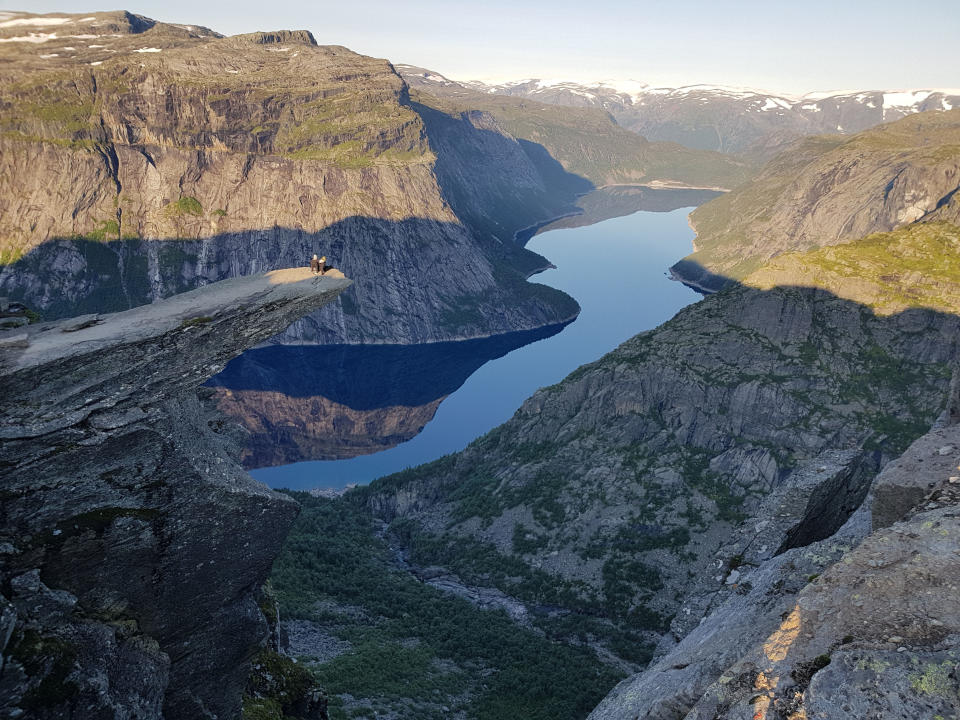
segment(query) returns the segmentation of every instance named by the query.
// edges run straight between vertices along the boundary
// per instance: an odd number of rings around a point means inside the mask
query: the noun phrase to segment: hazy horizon
[[[404,4],[370,0],[350,4],[322,2],[306,7],[290,0],[278,0],[266,8],[261,4],[143,0],[121,8],[162,21],[205,26],[225,34],[278,29],[309,29],[321,44],[343,45],[357,52],[434,70],[452,79],[502,81],[535,78],[589,82],[606,79],[633,80],[653,86],[714,85],[755,88],[792,94],[838,90],[884,90],[960,88],[960,13],[946,0],[921,0],[908,6],[888,0],[835,6],[823,0],[780,6],[749,0],[722,5],[701,0],[690,0],[665,7],[659,4],[601,0],[588,8],[565,0],[491,1],[479,8],[427,0]],[[103,8],[77,0],[58,0],[7,10],[39,13],[92,11]]]

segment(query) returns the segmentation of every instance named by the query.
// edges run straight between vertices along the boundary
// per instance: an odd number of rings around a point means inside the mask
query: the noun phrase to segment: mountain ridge
[[[653,141],[674,141],[694,148],[727,152],[746,152],[766,157],[788,140],[799,136],[827,132],[850,134],[918,112],[933,110],[949,110],[960,107],[960,88],[888,90],[844,90],[795,94],[719,85],[698,84],[675,87],[653,87],[637,81],[599,81],[595,83],[532,79],[493,84],[476,81],[457,82],[426,68],[397,64],[398,70],[412,86],[446,95],[456,95],[466,92],[523,97],[550,104],[575,107],[598,107],[610,113],[620,125]]]

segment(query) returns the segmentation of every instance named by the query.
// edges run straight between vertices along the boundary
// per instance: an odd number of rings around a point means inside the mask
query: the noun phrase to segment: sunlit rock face
[[[634,717],[649,720],[673,717],[692,719],[753,717],[765,720],[781,718],[948,717],[957,710],[956,642],[960,634],[960,608],[954,589],[960,580],[956,561],[960,487],[939,464],[918,470],[926,490],[919,504],[902,504],[898,521],[871,534],[868,506],[838,534],[799,550],[792,550],[750,569],[743,576],[750,590],[728,598],[678,645],[644,673],[621,683],[590,716],[594,720]],[[954,469],[960,459],[960,426],[952,425],[920,438],[905,455],[913,463],[950,456]],[[930,442],[946,443],[930,454]],[[883,485],[886,469],[876,480]]]
[[[690,216],[697,233],[693,254],[673,267],[676,273],[696,281],[705,270],[714,276],[714,289],[723,285],[724,278],[742,279],[777,255],[848,243],[869,234],[896,230],[916,222],[960,222],[960,196],[957,192],[960,162],[960,109],[947,112],[919,113],[850,137],[820,136],[804,138],[769,161],[750,182],[697,208]]]
[[[0,135],[0,292],[52,318],[122,310],[229,277],[304,264],[316,252],[357,280],[349,292],[322,312],[302,320],[283,333],[287,342],[412,343],[479,337],[565,322],[577,314],[576,302],[561,293],[522,282],[526,275],[548,263],[511,242],[513,231],[568,211],[576,191],[591,187],[585,180],[571,185],[567,173],[547,176],[503,129],[449,118],[441,137],[431,138],[401,79],[386,60],[367,57],[338,46],[317,46],[308,32],[261,33],[225,38],[204,28],[166,24],[126,13],[60,16],[56,28],[47,19],[21,13],[1,33],[56,34],[42,42],[1,42],[0,100],[5,108]],[[91,36],[88,43],[67,39],[74,35]],[[456,151],[467,146],[479,148],[479,154]]]
[[[250,659],[267,630],[253,593],[263,581],[297,511],[296,503],[252,480],[237,463],[238,449],[222,416],[210,413],[197,399],[196,387],[242,350],[282,330],[295,319],[332,300],[351,283],[338,273],[317,278],[306,268],[224,281],[132,311],[36,325],[0,334],[0,392],[5,400],[0,420],[4,473],[0,519],[0,615],[3,665],[0,707],[11,716],[74,718],[108,717],[237,717]]]

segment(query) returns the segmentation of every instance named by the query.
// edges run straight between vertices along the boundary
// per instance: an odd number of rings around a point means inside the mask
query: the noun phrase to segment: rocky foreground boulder
[[[737,574],[742,593],[731,596],[674,648],[641,674],[622,682],[590,716],[591,720],[684,718],[688,720],[750,718],[759,719],[954,718],[960,708],[960,603],[957,599],[960,567],[960,425],[946,412],[940,426],[915,441],[900,459],[886,466],[874,481],[872,498],[835,536],[782,554]],[[917,493],[893,493],[890,488],[915,488]]]
[[[304,267],[225,281],[143,307],[110,315],[93,315],[0,333],[0,436],[3,485],[0,489],[0,713],[3,717],[82,718],[237,717],[251,661],[268,629],[254,596],[298,511],[296,503],[254,481],[239,467],[238,452],[220,415],[210,413],[197,397],[197,387],[240,352],[283,330],[294,320],[334,300],[351,283],[337,271],[317,278]]]

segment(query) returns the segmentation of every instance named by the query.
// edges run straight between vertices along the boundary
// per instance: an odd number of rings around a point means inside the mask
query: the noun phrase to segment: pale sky
[[[366,54],[430,68],[455,79],[633,79],[656,85],[719,84],[754,87],[793,93],[835,89],[960,88],[960,7],[955,0],[810,0],[806,2],[693,0],[476,0],[472,2],[445,2],[441,0],[321,0],[317,2],[217,0],[131,0],[125,9],[167,22],[204,25],[225,34],[274,29],[310,29],[321,44],[338,44]],[[26,0],[19,9],[35,12],[87,12],[106,8],[90,0]]]

